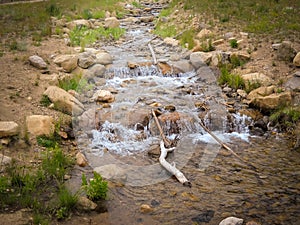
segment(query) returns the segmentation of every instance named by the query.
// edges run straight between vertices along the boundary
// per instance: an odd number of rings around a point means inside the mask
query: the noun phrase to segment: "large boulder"
[[[47,64],[41,57],[37,55],[32,55],[34,56],[30,56],[29,59],[30,64],[35,67],[39,69],[45,69],[47,68]]]
[[[19,134],[19,125],[16,123],[12,121],[0,121],[0,138],[5,137],[17,135]]]
[[[54,120],[51,116],[41,115],[32,115],[26,117],[26,126],[27,130],[31,135],[36,136],[44,135],[49,136],[53,135],[55,129]]]
[[[65,72],[71,72],[77,67],[78,57],[77,55],[60,55],[56,57],[53,62],[64,69]]]
[[[80,115],[84,111],[84,107],[82,103],[77,99],[66,91],[56,86],[49,86],[45,92],[44,91],[44,95],[49,96],[47,97],[53,102],[56,109],[65,113],[72,115],[72,113],[75,115]]]
[[[298,52],[296,56],[295,56],[293,60],[293,64],[298,67],[300,67],[300,52]]]
[[[291,92],[287,91],[287,92],[278,93],[274,93],[270,95],[266,96],[257,97],[251,100],[250,105],[251,105],[263,111],[270,111],[275,109],[281,106],[290,104],[292,100],[292,97]]]
[[[115,17],[109,17],[105,19],[105,25],[103,25],[107,28],[116,28],[120,26],[120,21]]]

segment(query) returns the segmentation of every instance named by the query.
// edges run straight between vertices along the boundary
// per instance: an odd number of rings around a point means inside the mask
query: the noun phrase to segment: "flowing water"
[[[263,224],[299,224],[300,206],[300,161],[299,152],[291,151],[287,140],[282,136],[257,137],[251,135],[248,129],[251,119],[237,114],[228,114],[222,96],[222,92],[216,83],[215,74],[207,67],[206,69],[210,82],[203,82],[195,71],[165,76],[153,65],[138,67],[132,70],[127,67],[127,61],[140,62],[151,61],[152,58],[147,44],[151,41],[159,58],[167,59],[175,55],[184,55],[187,50],[164,45],[161,40],[153,38],[149,31],[153,25],[122,22],[127,31],[125,41],[121,43],[102,47],[114,57],[114,63],[106,72],[106,84],[95,88],[110,90],[115,94],[116,100],[107,107],[91,103],[86,105],[97,117],[90,128],[80,126],[78,134],[79,147],[88,159],[90,166],[110,177],[114,185],[111,185],[107,207],[110,224],[217,224],[223,219],[229,216],[241,217],[246,221],[254,220]],[[175,151],[169,154],[167,160],[183,172],[192,185],[188,187],[181,184],[160,166],[157,155],[150,153],[159,150],[160,137],[151,114],[151,109],[159,109],[163,115],[179,115],[180,122],[167,119],[163,126],[165,133],[170,140],[178,140]],[[206,112],[202,120],[217,136],[249,164],[245,164],[222,148],[200,125],[199,114]],[[208,109],[196,107],[196,102],[203,103]],[[148,213],[144,213],[142,205],[149,205]]]

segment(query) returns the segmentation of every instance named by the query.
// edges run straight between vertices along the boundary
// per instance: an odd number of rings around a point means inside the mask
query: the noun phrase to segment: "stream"
[[[254,221],[264,224],[298,224],[300,212],[300,159],[299,152],[290,150],[288,142],[284,136],[277,135],[263,136],[253,136],[249,130],[251,119],[236,113],[228,113],[221,88],[217,84],[215,74],[208,66],[202,66],[201,73],[193,70],[165,75],[156,65],[147,63],[153,60],[148,44],[152,45],[159,62],[176,65],[187,61],[188,51],[178,46],[166,45],[160,38],[156,38],[150,31],[155,25],[151,22],[142,22],[141,17],[157,16],[159,5],[145,5],[153,10],[142,14],[135,23],[127,19],[121,20],[121,26],[127,30],[123,41],[108,45],[98,46],[113,56],[114,62],[107,70],[104,84],[103,79],[95,80],[96,86],[93,91],[108,90],[116,97],[110,105],[87,102],[85,106],[87,110],[84,114],[93,120],[90,127],[76,126],[78,147],[86,156],[91,167],[111,181],[108,199],[105,206],[111,224],[218,224],[223,219],[230,216],[243,218],[245,222]],[[191,187],[183,186],[158,163],[160,136],[150,110],[159,110],[163,131],[170,140],[176,141],[176,150],[167,156],[167,161],[176,166],[187,178],[191,183]],[[251,163],[252,167],[242,162],[219,145],[199,124],[202,120],[223,142],[227,144],[244,160]],[[128,68],[127,62],[133,62],[139,64],[133,69]]]

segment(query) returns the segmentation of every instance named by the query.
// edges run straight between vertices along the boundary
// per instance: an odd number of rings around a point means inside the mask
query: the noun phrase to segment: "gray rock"
[[[298,52],[296,56],[295,56],[293,60],[293,64],[298,67],[300,67],[300,52]]]
[[[113,60],[112,56],[109,53],[103,52],[96,54],[96,63],[104,65],[112,64]]]
[[[287,82],[286,82],[284,86],[288,89],[292,91],[299,92],[300,90],[300,77],[296,76],[291,77]]]
[[[16,123],[12,121],[0,121],[0,138],[5,137],[17,135],[19,134],[19,125]]]
[[[74,114],[75,115],[80,115],[84,111],[84,107],[80,101],[70,94],[64,90],[56,86],[49,86],[45,92],[44,93],[54,104],[55,108],[60,111],[64,112],[70,115]]]
[[[275,43],[277,44],[272,44],[272,49],[277,50],[278,50],[281,44],[279,43]]]
[[[27,130],[31,135],[35,136],[44,135],[49,136],[53,135],[55,129],[54,120],[51,116],[41,115],[32,115],[26,117],[26,126]]]
[[[35,67],[39,69],[45,69],[47,68],[47,64],[41,57],[37,55],[32,55],[34,56],[30,56],[29,59],[30,64]]]
[[[225,219],[220,222],[219,225],[242,225],[243,223],[243,219],[238,218],[234,217],[229,217]]]
[[[292,62],[295,56],[296,56],[296,52],[294,48],[292,47],[292,43],[289,41],[283,41],[279,47],[277,52],[277,56],[278,60],[286,61],[288,62]]]
[[[88,79],[90,79],[96,77],[104,78],[104,76],[106,69],[104,65],[100,64],[96,64],[92,66],[88,69],[89,70],[85,72],[84,77]]]
[[[194,71],[194,67],[193,66],[189,61],[190,60],[179,60],[181,61],[171,62],[170,61],[170,65],[173,66],[174,70],[179,72],[180,73],[184,73]]]
[[[78,66],[82,68],[86,69],[92,65],[95,64],[96,60],[96,58],[95,54],[94,54],[90,52],[82,52],[84,53],[80,53],[78,57]]]
[[[203,66],[205,66],[210,63],[212,56],[212,54],[211,53],[199,52],[193,52],[190,56],[190,61],[196,70]]]
[[[211,84],[216,82],[217,81],[215,76],[213,72],[210,67],[206,66],[205,67],[201,67],[197,70],[197,74],[199,78],[199,81],[202,81],[208,84]]]

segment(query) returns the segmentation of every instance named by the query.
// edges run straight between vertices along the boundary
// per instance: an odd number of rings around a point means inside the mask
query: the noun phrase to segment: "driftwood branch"
[[[153,64],[156,65],[157,64],[157,60],[155,54],[155,53],[150,43],[148,43],[148,46],[150,50],[153,60]]]
[[[166,161],[166,159],[168,152],[170,152],[174,151],[175,147],[170,148],[166,148],[165,145],[169,147],[172,144],[171,141],[166,138],[161,127],[161,126],[155,113],[153,109],[152,112],[152,113],[155,120],[157,126],[160,132],[162,139],[160,143],[160,154],[159,161],[162,166],[169,172],[175,176],[179,182],[186,186],[192,187],[191,186],[191,184],[187,179],[182,172],[175,167],[175,165],[171,165],[170,163]]]
[[[160,163],[165,169],[176,177],[178,181],[184,185],[189,186],[191,186],[190,182],[187,179],[182,172],[175,167],[175,165],[172,165],[168,162],[167,162],[165,158],[167,157],[168,152],[170,152],[174,151],[175,147],[169,148],[165,148],[163,139],[160,143],[161,155],[160,153],[159,161]]]

